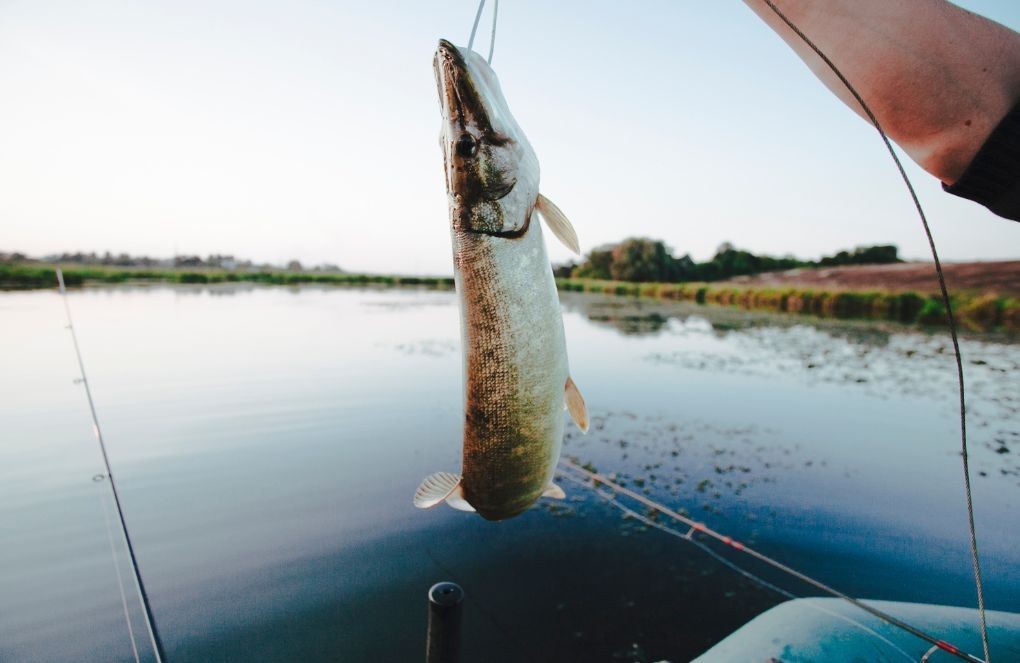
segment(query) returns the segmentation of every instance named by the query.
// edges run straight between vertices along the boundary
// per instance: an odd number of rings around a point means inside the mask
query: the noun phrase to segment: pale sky
[[[342,0],[125,2],[0,0],[0,250],[36,254],[83,250],[154,255],[229,253],[259,261],[333,262],[350,271],[449,274],[452,268],[441,154],[437,142],[440,118],[430,59],[440,36],[465,45],[477,4],[475,0],[352,2]],[[543,191],[571,217],[584,250],[634,234],[664,239],[675,251],[706,260],[724,240],[755,252],[811,258],[863,244],[895,243],[906,257],[925,258],[927,245],[910,199],[876,132],[830,94],[770,29],[739,1],[546,2],[502,0],[493,63],[512,111],[540,156]],[[1020,224],[999,219],[979,206],[944,194],[938,183],[906,160],[945,260],[1020,258]],[[1010,0],[970,0],[959,4],[1020,31],[1020,3]],[[558,263],[571,255],[548,235],[551,259]],[[489,1],[476,48],[487,51]]]

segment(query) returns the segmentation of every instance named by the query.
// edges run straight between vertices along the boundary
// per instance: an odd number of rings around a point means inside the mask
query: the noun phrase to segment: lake
[[[561,478],[567,501],[544,501],[518,518],[496,523],[444,507],[418,512],[410,500],[420,480],[434,471],[459,471],[462,380],[457,302],[452,292],[405,289],[157,286],[86,288],[68,295],[125,513],[170,661],[423,661],[428,587],[449,579],[464,586],[464,661],[686,661],[783,598],[684,541],[626,516],[591,488]],[[857,597],[975,605],[964,507],[953,357],[948,334],[870,322],[840,322],[723,308],[571,293],[562,297],[572,375],[587,400],[593,428],[583,436],[568,422],[564,454]],[[0,661],[133,661],[104,516],[110,498],[60,299],[53,291],[0,293],[2,365],[0,411]],[[1020,347],[1013,338],[965,334],[962,340],[969,393],[971,467],[988,608],[1020,612]],[[817,593],[718,546],[724,557],[799,596]],[[135,634],[144,633],[138,602],[128,593]]]

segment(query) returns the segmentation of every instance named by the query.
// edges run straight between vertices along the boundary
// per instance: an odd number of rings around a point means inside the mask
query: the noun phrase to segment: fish
[[[459,300],[465,386],[462,473],[438,472],[427,477],[416,490],[413,504],[426,509],[443,502],[457,509],[476,512],[487,520],[503,520],[523,513],[542,496],[565,499],[564,491],[552,481],[565,434],[564,408],[582,431],[587,433],[589,418],[584,398],[570,376],[561,309],[538,215],[553,234],[575,253],[580,254],[576,232],[563,212],[539,191],[539,161],[531,145],[510,111],[495,73],[479,54],[440,39],[433,62],[443,120],[440,137],[448,197],[455,285]]]

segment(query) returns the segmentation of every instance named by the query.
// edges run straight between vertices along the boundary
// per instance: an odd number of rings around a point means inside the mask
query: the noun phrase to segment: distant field
[[[933,263],[918,263],[912,262],[883,265],[868,265],[810,269],[801,269],[759,274],[754,276],[737,278],[720,284],[726,286],[761,287],[790,286],[853,290],[881,289],[893,292],[910,291],[936,291],[938,287]],[[949,263],[942,265],[950,291],[970,291],[1016,298],[1020,298],[1020,260],[989,262]]]
[[[794,270],[714,283],[640,283],[586,279],[556,279],[561,290],[680,300],[830,317],[883,319],[930,325],[945,324],[945,313],[931,264],[906,263],[897,265],[863,266]],[[245,282],[281,285],[298,284],[408,286],[453,289],[453,278],[313,272],[259,271],[255,272],[195,269],[148,269],[124,267],[64,266],[65,281],[70,287],[91,283],[124,283],[138,281],[202,284]],[[946,276],[951,292],[954,311],[963,326],[975,330],[1020,330],[1020,261],[946,265]],[[0,264],[0,289],[55,288],[54,266],[30,263],[26,264]]]

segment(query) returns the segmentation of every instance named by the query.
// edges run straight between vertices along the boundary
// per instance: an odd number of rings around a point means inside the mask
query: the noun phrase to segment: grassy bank
[[[586,292],[675,300],[841,318],[867,318],[936,325],[945,323],[944,310],[940,297],[934,293],[830,290],[789,287],[732,287],[699,283],[638,283],[584,279],[557,279],[557,286],[563,291]],[[113,284],[140,281],[194,284],[242,282],[282,285],[302,284],[414,286],[442,289],[453,289],[453,278],[308,272],[262,271],[255,272],[190,269],[154,269],[72,265],[64,268],[65,283],[70,286],[79,286],[88,282]],[[954,292],[953,307],[962,325],[971,329],[986,330],[1001,328],[1020,331],[1020,299],[968,292]],[[34,263],[26,264],[0,263],[0,289],[54,288],[56,281],[54,266]]]
[[[65,283],[69,286],[78,286],[87,282],[113,284],[137,281],[153,281],[188,284],[206,284],[242,282],[282,285],[312,283],[346,285],[421,286],[442,289],[453,289],[453,279],[446,277],[427,277],[314,272],[260,271],[253,272],[197,269],[149,269],[143,268],[71,265],[63,267]],[[22,289],[55,287],[56,281],[55,270],[52,265],[30,264],[0,264],[0,289]]]
[[[879,319],[939,326],[945,323],[945,310],[940,294],[910,292],[826,290],[791,287],[730,287],[699,283],[637,283],[580,279],[557,279],[557,286],[564,291],[588,292],[725,305],[782,312],[819,315],[823,317]],[[953,310],[962,326],[977,330],[1005,329],[1020,330],[1020,299],[990,294],[956,292],[951,294]]]

